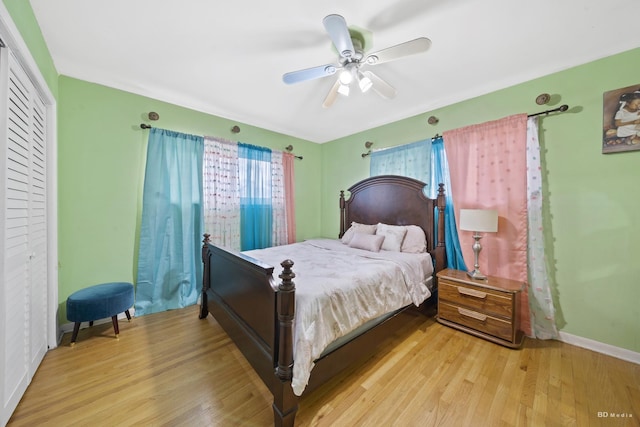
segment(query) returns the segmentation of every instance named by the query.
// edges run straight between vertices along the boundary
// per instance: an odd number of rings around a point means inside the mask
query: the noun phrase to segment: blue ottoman
[[[77,291],[68,297],[66,304],[68,320],[74,322],[74,328],[71,340],[71,346],[74,345],[82,322],[90,322],[91,327],[94,320],[111,317],[116,337],[118,337],[119,332],[117,314],[124,312],[129,320],[132,320],[128,309],[133,306],[134,300],[134,288],[131,283],[121,282],[113,282],[93,286]]]

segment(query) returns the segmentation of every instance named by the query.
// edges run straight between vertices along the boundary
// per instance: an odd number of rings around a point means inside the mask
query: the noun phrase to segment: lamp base
[[[470,277],[475,280],[486,280],[487,278],[488,277],[484,275],[477,269],[472,270],[474,271],[468,271],[467,274]]]

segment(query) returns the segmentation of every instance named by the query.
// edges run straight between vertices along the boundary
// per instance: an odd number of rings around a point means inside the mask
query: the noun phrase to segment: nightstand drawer
[[[512,318],[514,305],[514,297],[513,293],[503,292],[467,284],[458,284],[444,280],[441,280],[439,284],[439,298],[455,304],[465,306],[472,309],[495,316],[504,317],[508,319]]]
[[[512,341],[514,332],[512,322],[483,313],[478,312],[467,308],[453,305],[440,300],[438,310],[438,316],[443,319],[463,325],[473,329],[505,340]]]

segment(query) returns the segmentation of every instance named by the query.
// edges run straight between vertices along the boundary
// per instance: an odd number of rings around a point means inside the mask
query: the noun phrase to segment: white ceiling
[[[310,141],[322,143],[408,117],[640,46],[640,0],[393,0],[328,0],[312,2],[296,0],[241,0],[227,1],[195,0],[30,0],[59,74],[109,86]],[[372,44],[366,51],[375,51],[425,35],[434,43],[428,52],[375,66],[375,73],[397,88],[397,97],[387,101],[371,91],[338,98],[330,109],[323,109],[321,105],[336,76],[290,85],[282,83],[283,73],[337,61],[337,56],[321,20],[332,12],[343,15],[349,25],[372,31]]]

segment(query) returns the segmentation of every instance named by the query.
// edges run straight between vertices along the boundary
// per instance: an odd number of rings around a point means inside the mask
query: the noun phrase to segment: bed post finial
[[[278,287],[277,300],[278,332],[279,331],[278,341],[277,362],[275,374],[280,383],[279,387],[275,388],[273,393],[274,399],[273,405],[275,426],[293,426],[295,417],[298,407],[297,398],[293,393],[291,384],[293,365],[293,325],[295,314],[295,285],[293,281],[295,274],[291,268],[294,264],[293,260],[288,259],[280,263],[284,271],[278,276],[283,280]]]
[[[293,260],[287,259],[281,263],[283,270],[279,277],[283,280],[278,287],[277,302],[277,310],[280,336],[278,354],[278,361],[276,370],[276,374],[282,381],[288,381],[292,379],[293,356],[293,324],[295,312],[295,285],[293,281],[295,274],[291,268],[294,264]]]
[[[438,210],[438,236],[437,247],[445,247],[445,226],[444,222],[445,214],[445,207],[446,203],[444,185],[442,182],[438,186],[437,206]]]
[[[344,192],[342,189],[340,192],[339,204],[340,210],[340,217],[339,215],[340,223],[340,229],[339,236],[337,237],[341,238],[346,230],[345,229],[345,205]]]
[[[210,270],[211,254],[208,245],[210,242],[210,234],[205,233],[203,236],[203,243],[201,255],[202,256],[203,268],[202,286],[201,295],[201,301],[199,317],[201,319],[205,319],[208,315],[208,301],[207,290],[210,285]]]
[[[437,205],[438,216],[437,219],[437,239],[435,251],[436,259],[435,264],[435,271],[437,272],[445,268],[447,263],[447,256],[445,246],[445,210],[446,202],[444,184],[440,183],[438,186]]]

